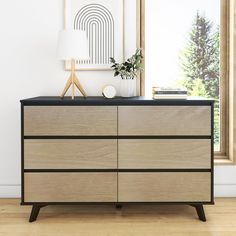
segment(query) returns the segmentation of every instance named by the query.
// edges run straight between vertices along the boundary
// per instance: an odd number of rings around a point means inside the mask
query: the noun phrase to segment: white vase
[[[136,78],[132,79],[121,79],[120,89],[121,93],[121,96],[124,97],[135,97],[136,95]]]

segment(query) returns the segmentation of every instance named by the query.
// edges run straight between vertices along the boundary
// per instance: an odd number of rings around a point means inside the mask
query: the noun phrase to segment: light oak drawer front
[[[185,135],[211,135],[211,106],[118,106],[118,131],[119,135]]]
[[[87,136],[92,135],[117,135],[117,107],[109,106],[24,106],[24,135],[64,135],[83,135]]]
[[[201,173],[191,172],[170,172],[166,173],[163,172],[159,173],[118,173],[118,201],[125,202],[192,202],[190,201],[209,202],[211,199],[211,174],[207,172]]]
[[[211,140],[205,139],[162,139],[123,139],[118,141],[118,168],[126,168],[155,169],[162,168],[167,169],[174,168],[172,169],[178,168],[183,169],[190,168],[190,169],[211,168]]]
[[[26,173],[24,178],[25,178],[24,192],[25,202],[112,202],[117,201],[117,173]]]
[[[67,140],[48,140],[24,140],[24,147],[25,169],[109,169],[109,168],[113,169],[117,168],[117,140],[105,140],[101,139],[95,140],[96,139],[91,140],[83,139],[75,140],[71,139]]]

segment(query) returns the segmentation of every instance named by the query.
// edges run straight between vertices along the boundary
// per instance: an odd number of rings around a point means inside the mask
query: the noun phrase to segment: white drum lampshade
[[[58,58],[61,60],[69,60],[73,59],[80,60],[89,60],[88,42],[85,31],[77,30],[63,30],[59,32],[58,41],[58,49],[57,47]]]

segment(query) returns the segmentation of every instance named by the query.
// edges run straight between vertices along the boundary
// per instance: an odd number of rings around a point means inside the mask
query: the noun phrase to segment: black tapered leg
[[[122,205],[120,204],[116,204],[116,209],[122,209]]]
[[[199,219],[200,220],[204,222],[206,222],[206,219],[204,209],[202,204],[195,204],[197,205],[192,205],[190,206],[195,207],[196,210],[198,215]]]
[[[45,206],[47,205],[42,205],[34,204],[32,207],[31,214],[29,220],[29,222],[33,222],[36,221],[40,210],[40,209]]]

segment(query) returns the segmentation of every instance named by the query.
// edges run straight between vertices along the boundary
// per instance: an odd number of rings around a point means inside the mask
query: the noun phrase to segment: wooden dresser
[[[52,204],[105,203],[113,203],[119,208],[126,203],[184,204],[188,204],[196,208],[200,220],[205,221],[203,204],[214,204],[213,187],[213,110],[214,102],[210,100],[153,100],[141,97],[128,99],[117,98],[110,100],[99,97],[77,98],[73,101],[69,98],[61,99],[57,97],[38,97],[21,101],[22,130],[22,205],[33,205],[29,222],[36,220],[41,207]]]

